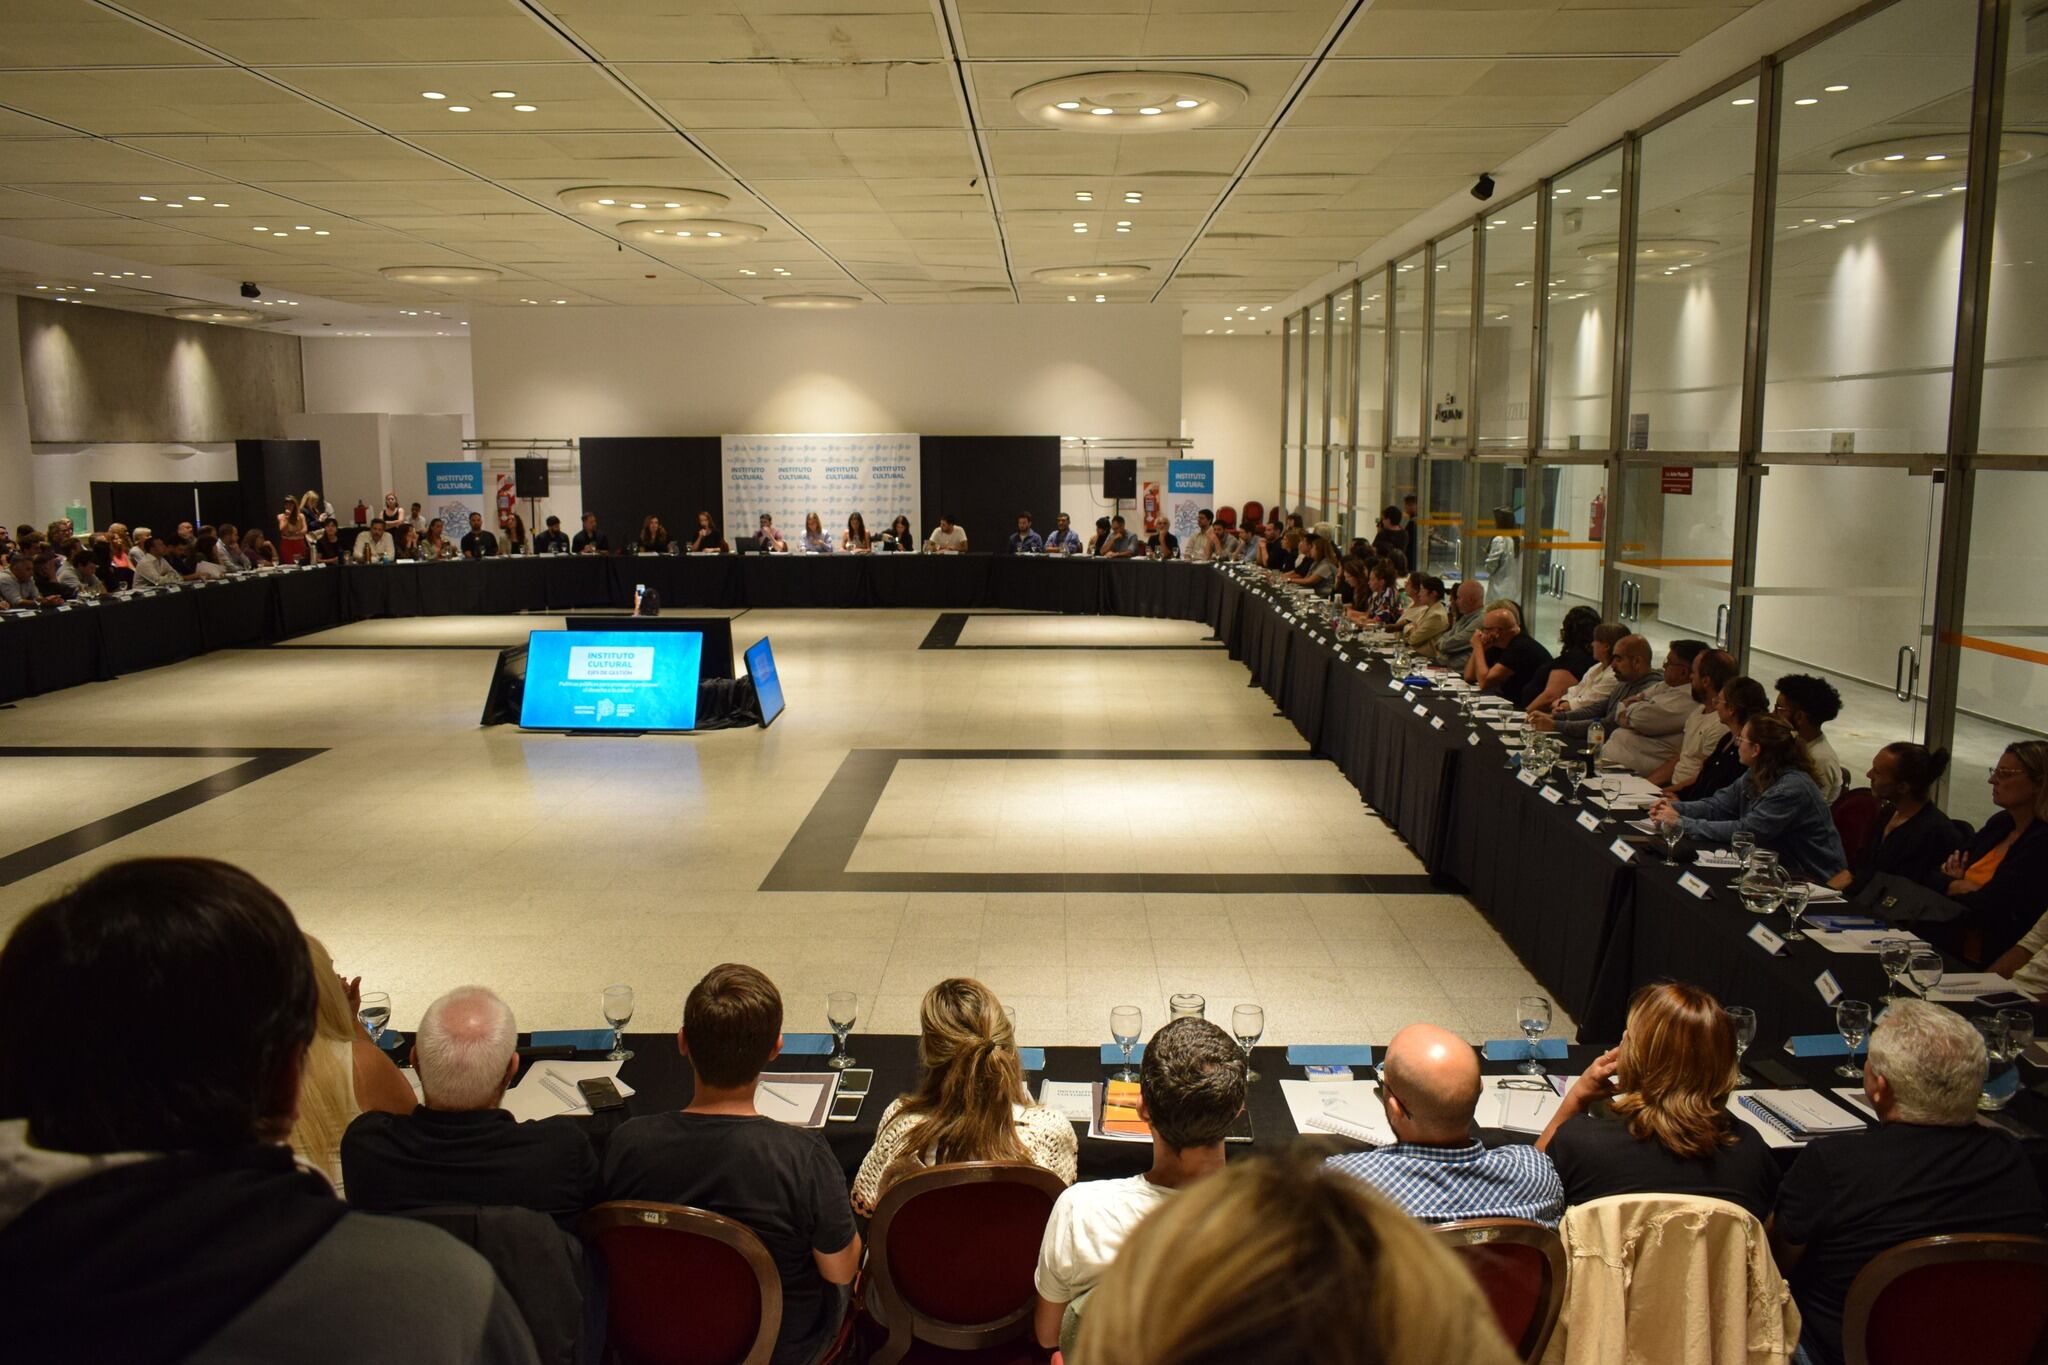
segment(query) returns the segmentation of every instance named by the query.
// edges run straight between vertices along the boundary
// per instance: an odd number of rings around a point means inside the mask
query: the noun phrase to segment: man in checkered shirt
[[[1512,1144],[1489,1150],[1472,1135],[1472,1121],[1483,1086],[1475,1050],[1457,1035],[1434,1025],[1415,1024],[1401,1030],[1390,1043],[1381,1071],[1381,1086],[1388,1122],[1398,1141],[1390,1147],[1330,1157],[1328,1164],[1368,1183],[1415,1219],[1433,1223],[1479,1218],[1523,1218],[1555,1226],[1564,1205],[1562,1183],[1548,1156],[1529,1145]]]

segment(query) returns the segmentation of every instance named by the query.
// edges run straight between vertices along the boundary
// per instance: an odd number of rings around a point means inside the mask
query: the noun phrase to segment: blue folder
[[[1018,1047],[1017,1051],[1024,1071],[1029,1072],[1043,1071],[1045,1067],[1045,1049],[1041,1047]]]
[[[579,1051],[608,1051],[613,1047],[613,1030],[600,1028],[574,1029],[535,1031],[531,1034],[531,1045],[535,1047],[554,1047],[568,1045]]]
[[[1373,1066],[1373,1050],[1370,1045],[1362,1044],[1339,1045],[1305,1045],[1297,1044],[1288,1046],[1285,1054],[1287,1062],[1292,1065],[1322,1065]]]
[[[1123,1055],[1120,1045],[1111,1043],[1102,1045],[1100,1051],[1101,1062],[1105,1065],[1122,1065]],[[1135,1065],[1143,1060],[1145,1045],[1140,1043],[1133,1046],[1130,1056],[1131,1063]]]
[[[1483,1056],[1489,1061],[1514,1061],[1535,1058],[1545,1060],[1564,1060],[1568,1055],[1567,1043],[1560,1039],[1541,1039],[1533,1045],[1526,1039],[1508,1039],[1504,1040],[1488,1040],[1483,1047]]]
[[[832,1050],[833,1035],[829,1033],[786,1033],[783,1037],[782,1056],[796,1056],[828,1055]]]
[[[1839,1057],[1848,1055],[1848,1047],[1839,1034],[1794,1035],[1786,1040],[1787,1050],[1796,1057]],[[1856,1056],[1864,1055],[1867,1050],[1867,1044],[1856,1049]]]

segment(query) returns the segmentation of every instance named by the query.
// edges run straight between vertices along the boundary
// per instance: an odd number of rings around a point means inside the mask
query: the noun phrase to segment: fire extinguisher
[[[1604,489],[1592,499],[1590,510],[1588,540],[1599,541],[1604,540],[1604,525],[1606,510],[1606,503]]]
[[[365,502],[360,499],[354,509],[354,525],[363,526],[367,524],[369,510]]]
[[[1156,528],[1159,514],[1159,485],[1148,482],[1144,487],[1144,495],[1142,507],[1144,528],[1148,533]]]

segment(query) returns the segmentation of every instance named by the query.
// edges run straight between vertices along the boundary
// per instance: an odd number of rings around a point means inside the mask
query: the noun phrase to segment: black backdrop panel
[[[583,437],[580,441],[582,512],[594,512],[614,551],[623,551],[647,515],[659,515],[676,541],[686,544],[695,530],[697,511],[709,510],[729,540],[732,536],[722,505],[719,437]],[[564,515],[564,531],[572,535],[581,528],[577,518]]]
[[[296,498],[309,490],[324,490],[319,441],[240,440],[236,441],[238,482],[241,490],[238,524],[243,528],[258,527],[274,538],[277,516],[287,495]]]
[[[197,524],[218,524],[223,519],[232,522],[240,515],[240,484],[233,482],[92,481],[90,491],[93,526],[100,531],[116,521],[132,528],[144,525],[167,535],[174,532],[179,521],[195,520],[195,496],[197,501]]]
[[[921,437],[921,489],[924,524],[919,537],[927,536],[943,511],[965,530],[974,551],[1005,552],[1019,512],[1029,510],[1041,535],[1053,525],[1058,510],[1060,445],[1058,436],[925,436]]]

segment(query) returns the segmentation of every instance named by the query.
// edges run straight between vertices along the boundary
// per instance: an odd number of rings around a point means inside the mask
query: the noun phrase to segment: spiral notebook
[[[1279,1083],[1299,1133],[1328,1132],[1368,1146],[1389,1146],[1395,1141],[1376,1084],[1370,1081],[1322,1082],[1284,1078]]]
[[[1737,1116],[1746,1119],[1763,1134],[1768,1145],[1775,1147],[1801,1145],[1819,1137],[1861,1131],[1866,1125],[1862,1119],[1838,1106],[1815,1091],[1794,1089],[1774,1089],[1744,1092],[1735,1096]]]

